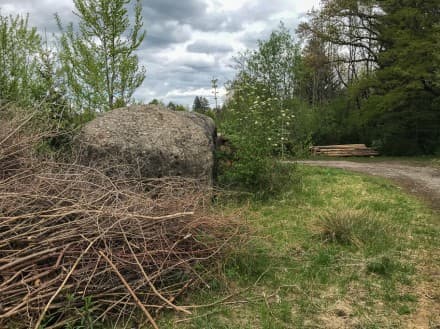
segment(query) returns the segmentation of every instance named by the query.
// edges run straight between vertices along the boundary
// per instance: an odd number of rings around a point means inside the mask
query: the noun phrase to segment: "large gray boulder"
[[[199,179],[208,183],[212,183],[214,164],[215,139],[216,131],[214,122],[211,118],[195,113],[173,111],[160,106],[148,105],[137,105],[113,110],[102,115],[85,125],[78,137],[78,142],[81,162],[89,165],[108,166],[114,168],[119,165],[122,169],[126,163],[140,176],[146,178],[151,178],[171,176],[179,176]]]

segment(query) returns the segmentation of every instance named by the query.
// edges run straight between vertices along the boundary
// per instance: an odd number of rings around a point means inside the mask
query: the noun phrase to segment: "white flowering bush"
[[[285,156],[289,149],[289,145],[293,142],[290,128],[293,124],[295,117],[292,110],[284,108],[281,100],[275,97],[264,97],[265,90],[263,86],[246,82],[236,87],[234,96],[230,101],[220,128],[221,132],[227,136],[232,146],[233,151],[230,155],[220,154],[220,158],[229,156],[226,168],[220,168],[223,173],[220,180],[227,185],[242,185],[249,189],[271,191],[278,190],[280,186],[284,184],[288,174],[284,177],[283,182],[275,182],[273,174],[279,156]]]
[[[223,173],[220,177],[221,181],[228,184],[240,184],[253,189],[259,189],[272,190],[277,188],[273,173],[281,169],[274,170],[274,166],[279,166],[277,159],[289,155],[295,143],[295,115],[297,108],[297,103],[295,94],[297,77],[301,64],[300,49],[293,41],[288,31],[282,25],[278,31],[273,32],[269,40],[260,42],[257,50],[243,54],[237,61],[239,71],[236,77],[229,87],[230,96],[220,124],[220,131],[227,136],[233,146],[234,150],[230,155],[220,154],[220,158],[228,156],[227,168],[221,168]],[[284,186],[289,173],[285,175],[279,175],[281,179],[279,183]]]
[[[283,108],[283,101],[277,97],[264,97],[264,86],[245,82],[234,90],[235,95],[229,104],[227,120],[226,119],[223,127],[227,132],[239,139],[246,144],[252,143],[255,147],[258,154],[269,156],[279,155],[284,156],[288,151],[288,145],[293,143],[292,136],[293,138],[292,130],[295,118],[294,109]]]

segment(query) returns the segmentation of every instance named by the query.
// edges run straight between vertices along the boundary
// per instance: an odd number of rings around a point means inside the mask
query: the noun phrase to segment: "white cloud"
[[[177,0],[143,0],[144,25],[147,30],[147,38],[138,53],[141,64],[147,68],[147,76],[144,83],[136,93],[136,97],[146,102],[154,98],[191,105],[195,96],[208,97],[213,105],[213,96],[210,87],[212,77],[218,77],[220,86],[234,77],[234,72],[232,68],[233,58],[237,53],[256,46],[256,40],[265,38],[283,21],[289,29],[293,31],[300,18],[307,11],[319,5],[320,0]],[[71,13],[74,8],[72,0],[0,0],[0,14],[30,14],[30,23],[37,26],[40,31],[56,32],[57,28],[53,16],[57,11],[65,24],[76,17]],[[222,86],[221,93],[222,97],[227,93]]]
[[[294,12],[296,12],[298,14],[305,13],[314,8],[316,9],[319,8],[321,0],[308,0],[304,1],[294,1]]]
[[[209,97],[214,97],[212,89],[206,88],[201,88],[195,89],[191,88],[185,90],[177,89],[169,91],[166,95],[166,97],[185,97],[189,96],[193,97],[198,96]],[[226,94],[226,90],[223,86],[217,90],[219,97],[224,97]]]
[[[208,12],[223,11],[237,11],[244,7],[247,3],[248,4],[252,2],[252,0],[209,0],[207,1],[208,5]]]

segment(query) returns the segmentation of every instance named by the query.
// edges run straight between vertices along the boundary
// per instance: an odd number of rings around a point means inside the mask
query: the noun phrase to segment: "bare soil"
[[[404,164],[393,162],[373,162],[369,163],[346,161],[331,161],[327,160],[323,161],[297,161],[298,163],[308,165],[336,168],[357,172],[364,173],[375,176],[379,176],[391,179],[408,190],[410,192],[430,201],[435,209],[440,210],[440,169],[427,166]]]

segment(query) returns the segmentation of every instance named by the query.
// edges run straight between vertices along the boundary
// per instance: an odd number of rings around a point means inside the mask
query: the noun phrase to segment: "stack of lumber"
[[[376,156],[380,154],[375,150],[366,146],[365,144],[346,144],[344,145],[337,145],[315,146],[311,146],[311,151],[313,155],[321,155],[333,157],[341,157],[364,156]]]

